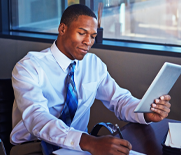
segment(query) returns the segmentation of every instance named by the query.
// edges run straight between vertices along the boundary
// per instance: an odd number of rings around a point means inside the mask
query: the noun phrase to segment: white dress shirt
[[[51,47],[39,52],[30,52],[21,60],[14,67],[12,74],[12,80],[15,96],[15,101],[14,101],[12,117],[13,121],[13,129],[10,136],[11,143],[15,145],[24,142],[39,139],[58,146],[70,149],[81,150],[79,144],[82,133],[87,131],[87,126],[89,121],[90,109],[95,99],[101,100],[106,107],[115,113],[116,116],[121,120],[134,122],[138,122],[144,124],[146,123],[142,114],[135,113],[133,112],[139,101],[138,99],[134,98],[128,90],[119,87],[112,77],[108,73],[106,65],[94,54],[87,53],[81,61],[76,60],[74,75],[75,84],[78,92],[78,107],[71,126],[69,127],[62,121],[58,119],[64,106],[66,91],[65,83],[69,65],[72,61],[61,52],[57,47],[55,43]]]

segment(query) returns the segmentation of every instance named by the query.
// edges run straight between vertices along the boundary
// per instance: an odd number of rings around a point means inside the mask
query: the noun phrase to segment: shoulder
[[[19,61],[18,61],[16,65],[19,64],[26,64],[31,63],[29,64],[38,63],[38,61],[39,61],[46,58],[47,57],[51,55],[50,48],[47,48],[47,49],[40,51],[30,51]]]
[[[14,67],[13,72],[14,73],[18,73],[19,75],[19,72],[33,72],[35,75],[37,72],[38,68],[40,68],[40,62],[45,61],[43,60],[47,60],[44,58],[50,57],[51,52],[50,52],[49,48],[46,49],[39,52],[37,51],[31,51],[26,54],[28,55],[25,55],[22,59],[18,61]]]
[[[24,59],[28,59],[27,58],[31,60],[32,58],[32,60],[35,59],[42,59],[50,55],[51,55],[50,48],[46,48],[48,49],[45,49],[41,51],[29,51],[25,57],[24,58]]]

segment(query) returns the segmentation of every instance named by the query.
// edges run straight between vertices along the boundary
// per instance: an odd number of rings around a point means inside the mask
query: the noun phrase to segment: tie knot
[[[75,68],[76,62],[75,61],[69,65],[69,69],[70,73],[73,73]]]

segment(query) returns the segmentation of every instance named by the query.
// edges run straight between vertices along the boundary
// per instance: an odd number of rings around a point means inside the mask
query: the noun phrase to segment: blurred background
[[[179,17],[181,16],[181,1],[177,0],[84,0],[85,5],[91,8],[97,16],[98,8],[98,4],[103,2],[103,9],[101,21],[101,27],[103,27],[103,37],[110,39],[118,39],[132,41],[137,41],[154,43],[165,44],[180,45],[181,41],[181,21]],[[29,1],[21,0],[10,0],[11,31],[28,31],[40,33],[58,33],[57,28],[58,27],[63,10],[68,6],[74,4],[81,3],[81,0],[27,0]]]

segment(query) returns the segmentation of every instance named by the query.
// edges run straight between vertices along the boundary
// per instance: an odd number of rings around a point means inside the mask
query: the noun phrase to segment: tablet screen
[[[151,105],[154,101],[156,99],[164,95],[168,94],[171,89],[176,81],[179,77],[181,73],[181,65],[173,64],[174,63],[165,62],[164,64],[151,84],[141,100],[134,111],[134,112],[139,113],[153,112],[150,110],[151,106]]]

